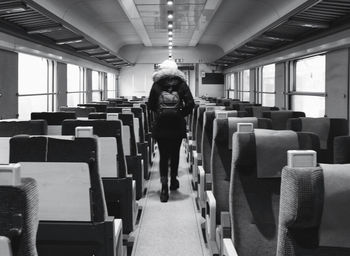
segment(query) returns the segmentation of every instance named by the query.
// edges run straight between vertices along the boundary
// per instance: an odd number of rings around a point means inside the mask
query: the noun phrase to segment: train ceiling
[[[228,67],[234,66],[275,51],[290,47],[302,41],[342,29],[350,28],[350,0],[295,0],[291,1],[271,0],[174,0],[174,6],[170,9],[174,11],[174,52],[179,47],[185,47],[201,45],[216,45],[222,49],[221,55],[214,56],[212,64]],[[167,36],[167,12],[169,8],[166,0],[0,0],[0,31],[80,57],[101,64],[118,69],[131,63],[123,57],[123,53],[119,50],[125,45],[142,45],[152,47],[166,47],[168,43]]]
[[[50,47],[109,67],[118,68],[131,64],[99,43],[98,41],[90,37],[43,8],[30,1],[8,0],[2,0],[0,3],[0,31]]]
[[[317,1],[309,1],[272,24],[244,42],[240,45],[215,61],[213,64],[224,66],[225,68],[235,66],[262,56],[268,52],[269,53],[290,47],[302,42],[309,40],[318,36],[325,35],[350,28],[350,0],[319,0]]]

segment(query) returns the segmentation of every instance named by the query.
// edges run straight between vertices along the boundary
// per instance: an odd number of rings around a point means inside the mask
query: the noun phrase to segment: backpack
[[[169,92],[170,91],[163,91],[160,93],[159,100],[159,113],[162,115],[166,115],[168,116],[178,114],[181,108],[181,102],[180,97],[177,91],[173,91]]]

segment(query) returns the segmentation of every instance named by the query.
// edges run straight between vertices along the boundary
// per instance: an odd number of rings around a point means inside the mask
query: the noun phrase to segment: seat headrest
[[[281,131],[261,129],[255,129],[256,154],[257,160],[257,174],[258,178],[265,178],[280,177],[281,175],[282,168],[287,165],[287,150],[295,150],[299,149],[299,145],[298,138],[296,132],[288,130],[281,130]]]
[[[349,203],[350,193],[350,164],[343,164],[345,165],[337,164],[333,165],[329,164],[319,164],[323,171],[324,185],[324,200],[321,221],[319,232],[320,240],[319,242],[320,246],[337,247],[341,247],[350,248],[350,207]]]
[[[257,118],[253,117],[228,117],[228,143],[229,149],[232,149],[232,136],[237,130],[237,124],[240,123],[252,123],[254,128],[257,128],[258,124],[258,122]]]
[[[17,186],[21,185],[21,175],[20,164],[16,163],[17,164],[1,165],[0,166],[0,186]]]

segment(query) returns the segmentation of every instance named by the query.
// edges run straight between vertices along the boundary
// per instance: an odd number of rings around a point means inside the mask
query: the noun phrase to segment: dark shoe
[[[162,184],[162,186],[160,194],[160,201],[163,202],[167,202],[169,198],[168,188],[167,184]]]
[[[171,181],[170,186],[170,190],[171,190],[173,191],[178,189],[179,187],[179,182],[176,178],[172,178]]]

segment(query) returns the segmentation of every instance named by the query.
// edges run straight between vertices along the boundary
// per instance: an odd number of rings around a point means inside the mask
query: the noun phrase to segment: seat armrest
[[[206,225],[206,231],[207,239],[210,240],[215,240],[216,222],[216,200],[212,192],[213,191],[207,191],[206,194],[206,209],[205,213]]]
[[[196,183],[198,182],[198,159],[197,161],[198,156],[197,151],[193,151],[193,171],[192,176],[193,176],[192,178],[195,184]]]
[[[204,204],[205,200],[206,180],[205,170],[204,169],[202,165],[198,166],[198,197],[201,204]]]
[[[3,256],[12,256],[11,242],[8,238],[4,236],[0,236],[0,255]]]
[[[220,219],[221,223],[222,231],[223,238],[230,238],[231,236],[231,224],[229,212],[224,211],[226,212],[220,212]]]
[[[223,247],[222,256],[238,256],[237,252],[236,252],[235,248],[231,239],[225,238],[227,239],[223,239]]]
[[[123,223],[121,219],[114,219],[114,243],[117,253],[116,255],[124,255],[123,237]]]

